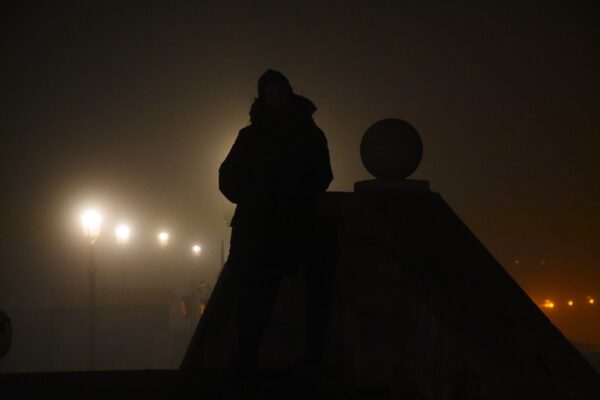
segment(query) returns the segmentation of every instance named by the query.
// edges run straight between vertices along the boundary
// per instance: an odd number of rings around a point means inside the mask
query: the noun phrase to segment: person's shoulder
[[[315,105],[311,100],[304,96],[297,94],[293,94],[292,99],[292,106],[296,111],[297,113],[311,115],[317,111],[317,107]]]
[[[252,125],[248,125],[240,129],[238,135],[238,140],[246,140],[254,136],[256,129],[256,127]]]
[[[320,144],[322,143],[327,144],[327,140],[324,131],[316,124],[312,118],[311,119],[305,126],[305,131],[312,140],[312,141],[316,142]]]
[[[245,134],[243,135],[254,133],[256,130],[256,126],[252,124],[248,124],[239,130],[239,134]]]
[[[305,97],[300,95],[294,94],[293,101],[294,107],[297,116],[305,130],[314,137],[321,138],[325,138],[324,132],[319,128],[314,120],[313,114],[317,111],[317,108],[311,100]]]

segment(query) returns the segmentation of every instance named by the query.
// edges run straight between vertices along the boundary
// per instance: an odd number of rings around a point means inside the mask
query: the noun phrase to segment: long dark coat
[[[233,146],[219,170],[219,188],[228,199],[237,205],[231,224],[233,229],[230,258],[236,258],[237,254],[245,259],[258,257],[261,265],[282,264],[278,268],[294,268],[292,259],[306,257],[314,247],[319,227],[315,211],[315,200],[318,194],[324,192],[333,178],[325,135],[314,122],[312,116],[316,109],[311,100],[294,94],[286,111],[277,114],[270,112],[258,98],[251,108],[251,124],[241,130]]]
[[[293,273],[301,263],[327,273],[336,262],[335,230],[330,223],[320,220],[315,211],[315,202],[318,195],[326,190],[332,178],[327,142],[324,134],[314,123],[312,116],[316,109],[312,102],[304,97],[293,95],[290,106],[285,113],[274,115],[257,99],[251,109],[251,124],[241,130],[233,146],[219,170],[219,188],[228,199],[237,205],[232,222],[232,237],[228,260],[218,280],[181,365],[181,369],[196,370],[209,367],[223,367],[222,361],[232,358],[236,347],[236,324],[244,324],[241,320],[247,312],[240,309],[239,304],[264,289],[261,281],[276,284],[283,275]],[[253,318],[263,314],[253,309]],[[310,299],[318,301],[319,295],[310,295]],[[328,308],[322,303],[320,309]]]

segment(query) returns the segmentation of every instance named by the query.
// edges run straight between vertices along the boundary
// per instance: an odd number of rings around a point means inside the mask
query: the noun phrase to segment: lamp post
[[[202,251],[202,247],[198,244],[193,244],[191,248],[191,252],[192,256],[194,259],[198,259],[200,256]],[[192,272],[195,277],[196,275],[195,266],[196,266],[194,262],[193,265]]]
[[[121,280],[120,285],[123,290],[125,289],[125,264],[124,260],[125,256],[125,247],[129,244],[130,238],[131,230],[129,226],[125,224],[121,224],[116,227],[115,231],[116,241],[119,248],[119,265],[121,276]]]
[[[119,307],[120,311],[118,315],[120,320],[119,329],[119,348],[120,346],[119,359],[120,367],[124,369],[124,355],[126,351],[125,342],[125,329],[126,321],[124,305],[125,307],[125,274],[125,248],[129,243],[131,231],[130,227],[125,224],[121,224],[116,227],[115,232],[116,242],[119,249],[120,288]]]
[[[194,299],[192,308],[193,310],[192,318],[189,319],[190,325],[190,330],[193,331],[194,325],[197,321],[197,317],[199,316],[199,309],[201,304],[203,304],[202,293],[201,294],[202,288],[206,285],[199,279],[197,285],[195,279],[192,279],[192,288],[193,286],[192,298]],[[194,259],[198,259],[200,256],[202,251],[202,247],[196,243],[191,246],[191,254]],[[195,277],[197,273],[195,270],[195,262],[192,269],[192,273]]]
[[[170,234],[165,230],[163,230],[158,233],[157,237],[160,248],[160,253],[158,257],[159,263],[159,268],[157,271],[160,283],[159,286],[170,286],[173,279],[173,274],[169,270],[168,266],[170,258],[169,258],[167,253],[166,248],[169,244],[170,240]]]
[[[81,219],[84,236],[88,241],[89,245],[89,290],[88,313],[88,369],[92,371],[95,367],[95,341],[96,319],[95,310],[96,296],[96,274],[97,270],[95,262],[94,251],[94,244],[100,234],[102,218],[101,214],[95,210],[87,210],[82,214]]]

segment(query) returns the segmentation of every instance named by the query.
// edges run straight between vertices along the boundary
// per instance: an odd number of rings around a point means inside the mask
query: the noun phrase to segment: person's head
[[[287,78],[281,73],[274,70],[270,69],[261,75],[258,82],[258,98],[262,100],[269,108],[276,109],[280,109],[287,104],[293,92],[292,88]]]

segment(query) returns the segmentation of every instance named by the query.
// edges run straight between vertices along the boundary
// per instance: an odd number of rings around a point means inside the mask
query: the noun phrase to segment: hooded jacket
[[[240,131],[234,144],[219,170],[219,189],[230,201],[238,205],[231,223],[232,227],[248,226],[257,228],[294,229],[300,223],[314,214],[316,195],[325,191],[333,178],[325,135],[314,122],[312,116],[316,109],[313,103],[304,97],[292,93],[289,103],[282,112],[274,112],[264,105],[260,98],[256,99],[250,110],[251,124]]]

